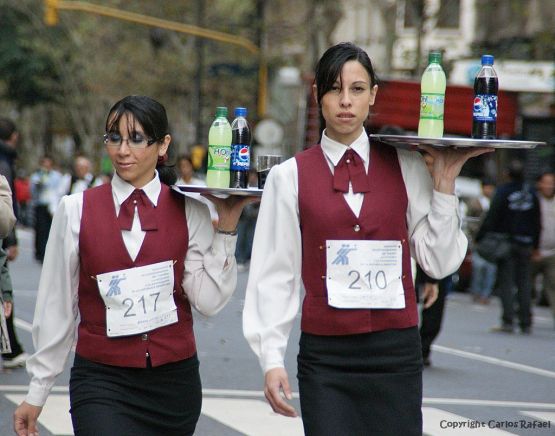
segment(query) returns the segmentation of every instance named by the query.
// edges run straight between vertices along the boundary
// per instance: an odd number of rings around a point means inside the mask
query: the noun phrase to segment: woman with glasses
[[[297,360],[301,412],[306,435],[421,435],[422,361],[415,296],[411,271],[411,254],[431,276],[441,277],[456,270],[466,252],[467,240],[461,231],[454,188],[455,178],[468,158],[483,153],[484,149],[443,151],[427,148],[434,158],[432,180],[419,153],[395,148],[382,143],[370,141],[364,127],[378,90],[376,75],[367,53],[349,42],[328,48],[317,64],[313,89],[324,124],[321,142],[272,169],[266,183],[257,222],[243,316],[244,334],[259,360],[265,374],[265,396],[275,412],[287,416],[296,416],[297,412],[290,403],[292,392],[284,363],[288,338],[298,311],[301,291],[304,287],[301,321],[301,335]]]
[[[207,207],[200,202],[172,191],[167,185],[174,183],[176,176],[172,169],[165,166],[171,141],[165,109],[160,103],[146,96],[128,96],[115,104],[108,113],[104,143],[115,170],[111,183],[64,197],[54,217],[39,286],[33,329],[33,336],[36,352],[26,363],[31,380],[27,398],[15,411],[14,426],[17,435],[38,433],[37,419],[57,376],[63,369],[74,342],[76,327],[78,332],[70,383],[71,416],[76,435],[192,435],[201,410],[201,385],[192,322],[191,306],[206,315],[216,314],[226,303],[235,289],[237,272],[235,258],[236,228],[242,209],[252,198],[231,197],[225,200],[212,197],[219,214],[219,228],[214,232]]]

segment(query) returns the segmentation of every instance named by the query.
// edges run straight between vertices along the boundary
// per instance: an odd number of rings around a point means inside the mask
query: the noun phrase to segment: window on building
[[[460,0],[441,0],[437,18],[437,27],[442,28],[459,28],[460,12]]]
[[[405,0],[404,7],[404,28],[413,28],[417,27],[419,10],[423,5],[423,0]]]

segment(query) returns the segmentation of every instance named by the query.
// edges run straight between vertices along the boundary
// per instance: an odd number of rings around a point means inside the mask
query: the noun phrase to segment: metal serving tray
[[[440,148],[467,148],[484,147],[495,148],[518,149],[532,149],[540,145],[545,145],[545,142],[531,141],[523,141],[495,139],[491,140],[487,139],[477,139],[453,137],[432,138],[415,136],[401,135],[393,135],[371,134],[370,139],[377,140],[396,147],[412,150],[416,150],[419,145],[428,145]]]
[[[221,196],[223,195],[227,196],[231,195],[244,196],[262,196],[263,190],[256,188],[248,188],[244,189],[238,188],[212,188],[204,186],[192,185],[173,185],[172,188],[178,192],[183,193],[187,192],[198,193],[206,193]]]

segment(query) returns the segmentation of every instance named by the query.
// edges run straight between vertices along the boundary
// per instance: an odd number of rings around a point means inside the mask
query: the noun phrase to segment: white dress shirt
[[[302,282],[301,275],[301,259],[302,253],[298,199],[298,178],[296,160],[292,158],[272,168],[265,185],[255,232],[243,317],[244,334],[251,347],[258,357],[264,372],[275,367],[283,367],[287,342],[294,319],[299,309]],[[433,181],[419,152],[398,149],[398,158],[408,197],[408,205],[406,217],[412,255],[428,275],[435,278],[444,277],[457,270],[465,255],[468,242],[461,228],[461,219],[458,213],[458,200],[456,196],[444,194],[433,190]],[[332,172],[348,147],[328,138],[324,133],[321,143],[322,149]],[[350,147],[363,159],[366,171],[368,171],[370,146],[367,134],[363,131],[360,136]],[[360,214],[364,193],[353,193],[351,185],[349,191],[343,195],[356,216]]]
[[[83,193],[64,196],[53,219],[40,280],[32,330],[35,353],[27,360],[27,370],[31,377],[29,392],[26,399],[28,403],[39,406],[44,404],[57,375],[63,371],[76,336],[78,320],[79,236],[83,202]],[[185,260],[183,287],[192,306],[204,315],[213,315],[227,303],[236,287],[237,276],[235,257],[236,237],[214,233],[207,207],[195,199],[185,196],[185,211],[189,235],[189,244]],[[138,214],[136,209],[131,231],[122,230],[123,241],[132,259],[136,258],[147,232],[141,230]],[[115,174],[112,181],[113,198],[117,215],[123,201],[129,197],[135,188]],[[155,206],[161,191],[161,184],[158,175],[142,189]]]

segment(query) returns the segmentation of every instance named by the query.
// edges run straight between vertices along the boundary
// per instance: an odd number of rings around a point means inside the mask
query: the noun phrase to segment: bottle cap
[[[238,116],[245,117],[247,116],[247,108],[241,107],[236,107],[234,111],[235,118],[236,117],[240,117]]]
[[[484,65],[493,65],[494,63],[494,56],[492,55],[482,55],[481,60],[481,64]]]
[[[429,55],[428,59],[429,63],[436,63],[441,64],[442,56],[441,52],[437,52],[433,51],[435,52],[430,52]]]
[[[216,110],[216,117],[227,117],[228,111],[227,107],[217,107]]]

